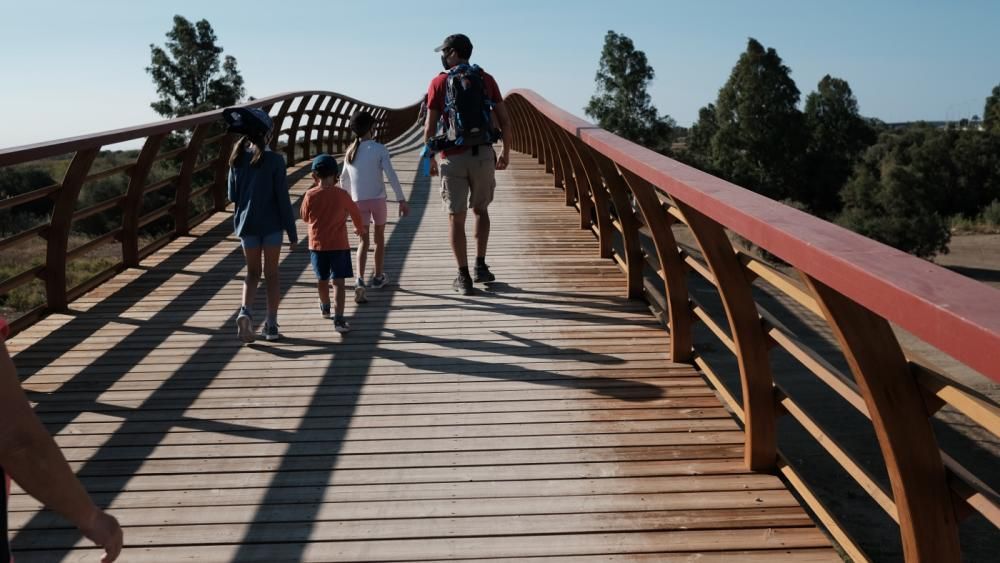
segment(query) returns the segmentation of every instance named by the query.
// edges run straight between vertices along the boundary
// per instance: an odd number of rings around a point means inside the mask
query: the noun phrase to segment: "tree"
[[[795,190],[797,197],[815,214],[826,217],[834,215],[841,210],[841,201],[839,193],[847,181],[854,166],[865,149],[876,141],[875,131],[859,113],[857,101],[846,81],[826,75],[820,81],[815,92],[811,93],[806,100],[804,114],[805,127],[809,136],[805,159],[805,177]]]
[[[596,119],[601,127],[639,144],[662,153],[669,153],[674,121],[667,115],[660,115],[647,92],[647,87],[655,75],[653,68],[649,65],[645,53],[635,49],[632,39],[609,30],[606,35],[598,70],[595,79],[597,90],[585,109],[586,114]]]
[[[700,109],[697,122],[691,126],[684,151],[680,156],[682,160],[707,172],[714,173],[714,169],[711,162],[711,151],[712,141],[718,130],[718,124],[716,120],[716,109],[714,104],[710,103]]]
[[[726,179],[777,200],[797,195],[796,185],[802,182],[801,174],[805,140],[802,113],[797,109],[800,93],[790,75],[790,71],[773,48],[765,49],[756,39],[750,38],[745,52],[740,57],[725,85],[721,88],[715,106],[715,120],[717,129],[712,139],[709,159],[713,168]]]
[[[166,35],[168,40],[163,48],[151,44],[151,65],[145,69],[152,77],[160,99],[150,105],[156,112],[165,117],[177,117],[232,105],[238,102],[245,94],[243,79],[238,71],[236,59],[228,54],[220,64],[221,47],[216,45],[217,38],[209,22],[203,19],[194,24],[179,15],[174,15],[174,27]]]
[[[991,96],[987,97],[983,113],[982,124],[986,130],[1000,133],[1000,83],[992,89]]]
[[[927,126],[917,126],[898,134],[884,133],[878,143],[868,150],[855,169],[855,173],[842,192],[844,208],[837,222],[850,229],[904,251],[923,257],[930,257],[939,252],[946,252],[950,234],[946,218],[955,205],[952,187],[955,183],[955,171],[951,161],[951,145],[959,133],[939,131]]]

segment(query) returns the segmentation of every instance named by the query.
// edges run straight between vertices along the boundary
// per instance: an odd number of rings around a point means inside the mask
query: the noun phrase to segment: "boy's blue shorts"
[[[242,247],[246,249],[253,249],[265,246],[280,246],[282,243],[284,234],[281,230],[262,236],[256,235],[244,235],[240,237],[241,241]]]
[[[353,278],[352,255],[349,249],[343,250],[330,250],[324,251],[310,250],[311,263],[315,274],[318,280]]]

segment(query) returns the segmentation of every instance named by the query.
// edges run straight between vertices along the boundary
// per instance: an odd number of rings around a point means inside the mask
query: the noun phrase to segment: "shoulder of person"
[[[449,76],[449,72],[443,71],[436,75],[431,81],[430,86],[433,88],[440,87],[444,86]]]

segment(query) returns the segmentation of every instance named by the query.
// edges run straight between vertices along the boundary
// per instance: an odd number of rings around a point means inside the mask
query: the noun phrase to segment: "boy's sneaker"
[[[495,281],[495,276],[490,271],[487,265],[485,263],[475,266],[475,277],[474,281],[477,283],[487,283]]]
[[[331,314],[331,303],[323,303],[321,302],[319,306],[322,317],[326,318],[330,318]]]
[[[355,290],[355,302],[359,304],[363,303],[367,303],[366,290],[363,278],[357,278]]]
[[[471,276],[459,274],[453,282],[453,288],[455,291],[467,296],[473,294],[473,281]]]
[[[281,336],[278,330],[278,325],[265,322],[264,326],[262,328],[261,335],[265,340],[270,341],[278,340]]]
[[[246,307],[241,307],[236,321],[238,338],[245,343],[252,343],[255,339],[253,328],[253,320],[251,314],[247,311]]]
[[[352,329],[345,319],[341,318],[336,318],[334,321],[334,326],[335,330],[339,333],[347,333]]]
[[[371,284],[373,288],[380,289],[384,287],[388,283],[388,279],[387,274],[383,273],[383,274],[373,277]]]

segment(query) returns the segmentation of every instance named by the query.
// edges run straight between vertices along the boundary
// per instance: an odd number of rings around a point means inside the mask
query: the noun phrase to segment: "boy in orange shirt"
[[[336,332],[345,333],[351,329],[344,318],[345,290],[344,279],[353,278],[351,247],[348,241],[346,220],[349,214],[353,222],[356,234],[362,236],[365,232],[358,207],[348,193],[337,186],[338,166],[335,158],[327,154],[322,154],[313,159],[312,168],[313,185],[305,194],[300,211],[300,217],[309,227],[309,246],[312,266],[318,280],[317,285],[320,301],[320,310],[323,317],[330,318],[329,280],[333,280],[335,288],[335,307],[334,324]]]

